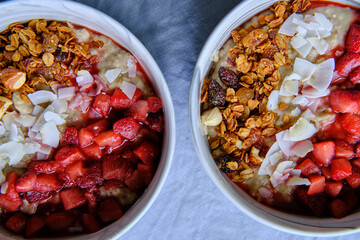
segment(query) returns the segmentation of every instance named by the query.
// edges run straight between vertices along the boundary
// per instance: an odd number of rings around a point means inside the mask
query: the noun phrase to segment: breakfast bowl
[[[156,62],[138,39],[122,25],[100,11],[78,3],[67,1],[50,1],[32,0],[28,1],[13,1],[1,3],[0,11],[1,59],[0,75],[1,81],[1,120],[0,124],[1,188],[0,198],[1,222],[0,239],[11,239],[38,238],[45,239],[116,239],[128,230],[145,214],[157,197],[164,183],[170,168],[175,144],[175,117],[171,96],[165,80]]]
[[[224,17],[208,38],[198,58],[193,74],[189,99],[189,110],[193,139],[200,160],[205,170],[220,191],[241,210],[251,217],[264,224],[285,232],[311,236],[335,236],[358,232],[360,228],[359,197],[357,180],[358,173],[357,158],[358,132],[354,127],[357,123],[359,102],[356,97],[358,93],[357,78],[358,56],[357,41],[359,14],[359,3],[352,1],[292,1],[288,2],[266,1],[243,1]]]

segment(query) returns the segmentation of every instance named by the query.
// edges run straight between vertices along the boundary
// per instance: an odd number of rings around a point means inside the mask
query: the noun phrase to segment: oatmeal
[[[47,236],[55,234],[90,233],[97,231],[120,218],[137,201],[151,181],[157,167],[162,144],[163,120],[161,100],[156,96],[145,73],[141,69],[135,57],[108,38],[85,28],[66,22],[34,19],[26,23],[12,23],[0,36],[0,182],[1,186],[0,201],[1,219],[5,227],[14,232],[28,237]]]
[[[231,37],[213,57],[214,64],[204,81],[201,93],[202,121],[212,154],[218,167],[230,179],[259,201],[274,207],[303,214],[325,215],[329,212],[338,219],[349,214],[358,206],[357,188],[358,170],[355,151],[359,137],[356,126],[358,113],[357,85],[360,81],[358,67],[358,11],[348,6],[314,1],[294,1],[289,2],[277,2],[267,10],[231,32]]]

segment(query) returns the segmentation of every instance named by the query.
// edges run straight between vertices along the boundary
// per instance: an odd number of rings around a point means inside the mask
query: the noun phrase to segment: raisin
[[[220,170],[225,173],[230,173],[236,170],[239,166],[239,160],[235,158],[233,158],[227,155],[223,155],[225,156],[221,156],[218,158],[216,160],[217,165]]]
[[[225,104],[225,92],[222,88],[219,83],[218,83],[214,80],[212,80],[209,85],[209,89],[208,93],[209,103],[215,106],[224,106]]]
[[[223,68],[225,67],[220,67],[218,73],[218,75],[221,81],[226,85],[232,88],[236,89],[240,88],[239,79],[236,73],[233,71],[229,69]]]

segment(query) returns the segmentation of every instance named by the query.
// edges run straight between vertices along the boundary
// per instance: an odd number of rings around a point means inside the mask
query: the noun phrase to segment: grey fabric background
[[[153,56],[163,72],[171,92],[176,111],[177,137],[176,149],[171,170],[163,189],[151,208],[137,224],[119,239],[139,240],[144,239],[154,240],[177,239],[204,239],[208,240],[217,239],[243,239],[295,239],[317,239],[315,238],[298,236],[281,232],[261,224],[242,213],[227,199],[220,193],[202,168],[195,151],[191,136],[188,117],[188,94],[193,69],[198,55],[207,38],[216,25],[240,0],[107,0],[75,0],[96,8],[117,20],[132,32],[145,46]],[[344,237],[332,238],[330,239],[360,239],[360,233]]]
[[[119,239],[137,240],[144,239],[154,240],[177,239],[204,239],[209,240],[216,239],[244,239],[297,239],[317,239],[315,238],[298,236],[281,232],[261,224],[242,213],[227,199],[220,193],[202,168],[194,148],[190,132],[188,112],[188,94],[193,69],[198,55],[208,36],[217,24],[241,0],[114,0],[75,0],[101,10],[118,21],[131,31],[145,46],[153,56],[160,67],[167,81],[172,95],[176,113],[177,141],[172,167],[163,189],[151,208],[137,224]],[[344,237],[332,238],[330,239],[360,239],[360,233]]]

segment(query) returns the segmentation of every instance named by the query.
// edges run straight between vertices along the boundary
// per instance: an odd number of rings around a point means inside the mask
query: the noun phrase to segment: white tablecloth
[[[279,240],[292,239],[317,239],[310,237],[305,237],[284,233],[259,223],[238,210],[228,199],[223,196],[203,170],[194,148],[189,126],[188,105],[188,93],[193,69],[198,55],[208,36],[220,20],[240,1],[231,0],[92,0],[76,0],[98,9],[109,15],[117,20],[137,36],[154,57],[164,74],[172,95],[176,113],[177,141],[172,167],[163,189],[151,208],[137,224],[119,239],[138,240],[147,239],[151,240],[204,239],[208,240],[217,239],[229,240],[234,239],[275,239]],[[328,239],[360,239],[360,233],[347,236]]]

